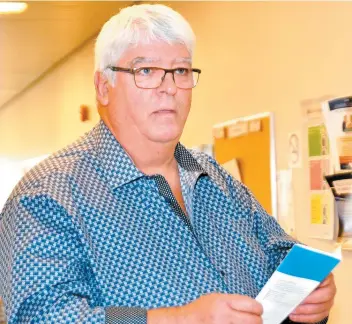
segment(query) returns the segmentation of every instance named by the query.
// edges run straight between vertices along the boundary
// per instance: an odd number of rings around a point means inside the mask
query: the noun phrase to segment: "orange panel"
[[[241,136],[232,138],[214,139],[214,153],[218,162],[222,164],[234,158],[238,160],[243,183],[249,188],[268,213],[272,213],[271,198],[271,183],[270,179],[271,174],[270,167],[270,117],[265,117],[260,119],[261,121],[261,131],[251,133]]]

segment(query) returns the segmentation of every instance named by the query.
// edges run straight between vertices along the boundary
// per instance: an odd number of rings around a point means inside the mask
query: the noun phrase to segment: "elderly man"
[[[1,215],[0,232],[0,294],[4,299],[9,323],[75,323],[222,324],[261,324],[262,307],[254,299],[294,242],[261,207],[245,186],[236,181],[208,156],[189,151],[178,142],[190,109],[192,90],[197,84],[201,70],[192,67],[194,36],[190,26],[178,13],[163,5],[140,5],[126,8],[106,23],[97,39],[95,53],[96,60],[95,89],[101,120],[92,130],[72,145],[55,154],[29,172],[12,193]],[[330,275],[287,320],[306,323],[325,322],[335,295],[334,281]]]

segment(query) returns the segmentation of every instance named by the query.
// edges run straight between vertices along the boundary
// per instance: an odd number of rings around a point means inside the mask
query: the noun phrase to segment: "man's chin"
[[[149,135],[150,140],[154,141],[154,142],[167,144],[170,143],[176,143],[178,142],[180,137],[181,137],[182,131],[174,131],[170,129],[163,131],[156,131]]]

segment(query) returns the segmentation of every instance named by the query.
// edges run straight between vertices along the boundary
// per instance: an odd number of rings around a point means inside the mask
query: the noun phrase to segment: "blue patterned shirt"
[[[30,171],[15,188],[5,206],[0,217],[0,295],[4,300],[9,323],[146,323],[147,309],[184,305],[210,292],[235,293],[255,297],[295,241],[286,235],[274,219],[266,213],[245,186],[235,180],[208,155],[189,151],[180,144],[176,146],[175,157],[178,163],[187,215],[181,209],[164,177],[160,175],[148,176],[139,171],[104,123],[100,121],[97,126],[75,143],[53,155]]]

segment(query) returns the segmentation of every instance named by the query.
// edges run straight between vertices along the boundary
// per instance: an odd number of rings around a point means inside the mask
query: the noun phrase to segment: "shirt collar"
[[[101,119],[93,131],[93,135],[96,145],[96,150],[100,164],[110,186],[114,189],[142,177],[147,176],[137,168],[132,160],[124,149],[111,132],[104,122]],[[179,165],[184,169],[190,172],[202,173],[207,174],[207,173],[194,157],[182,144],[178,143],[176,146],[174,155]]]

